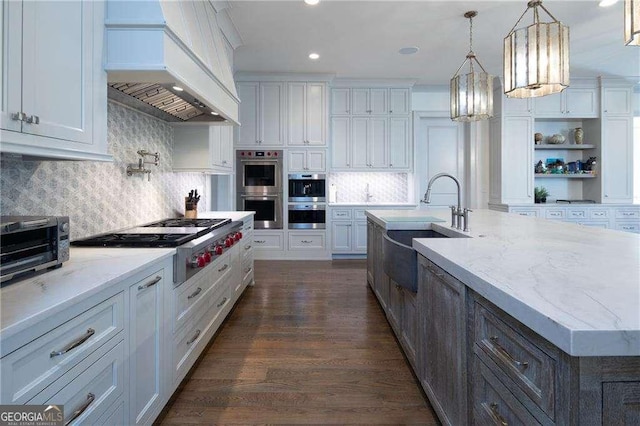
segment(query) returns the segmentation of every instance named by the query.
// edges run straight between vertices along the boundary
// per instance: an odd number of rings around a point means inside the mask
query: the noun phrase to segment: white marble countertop
[[[175,248],[96,248],[70,247],[70,260],[63,263],[62,267],[54,270],[39,272],[28,278],[6,284],[0,290],[0,336],[7,338],[48,317],[62,311],[68,307],[97,293],[135,274],[155,262],[174,255]]]
[[[337,202],[333,203],[326,203],[330,207],[373,207],[400,206],[416,207],[417,205],[416,203],[388,202],[390,203],[378,202],[372,202],[368,203],[362,202]]]
[[[220,219],[229,218],[233,221],[242,221],[249,217],[254,215],[256,213],[252,211],[206,211],[202,212],[198,212],[198,218],[211,219]]]
[[[567,353],[574,356],[640,356],[640,235],[487,210],[478,210],[470,213],[470,238],[415,239],[413,245],[415,249],[484,297]],[[450,228],[450,212],[446,210],[394,210],[367,211],[367,216],[386,229],[431,229],[458,233]],[[426,216],[440,217],[446,222],[430,223],[420,219]],[[418,218],[415,222],[406,221],[412,217]]]

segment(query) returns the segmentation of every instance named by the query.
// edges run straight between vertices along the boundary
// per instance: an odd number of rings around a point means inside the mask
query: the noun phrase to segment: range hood
[[[225,121],[238,125],[238,98],[229,59],[213,6],[210,1],[194,0],[182,1],[148,0],[136,1],[108,0],[105,24],[106,32],[106,48],[105,69],[107,73],[109,98],[170,122],[208,122]]]

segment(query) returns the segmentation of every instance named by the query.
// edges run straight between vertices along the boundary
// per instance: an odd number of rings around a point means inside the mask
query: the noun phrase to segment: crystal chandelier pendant
[[[569,86],[569,28],[554,18],[542,4],[542,0],[532,0],[525,11],[504,40],[503,62],[504,92],[508,98],[529,98],[549,95],[560,92]],[[522,28],[515,29],[529,9],[533,9],[533,24]],[[548,23],[540,22],[538,8],[544,10],[554,21]]]
[[[472,18],[478,15],[476,11],[469,11],[464,14],[465,18],[469,19],[470,23],[470,49],[465,60],[456,72],[454,76],[450,81],[450,116],[453,121],[468,122],[488,119],[493,116],[493,77],[486,72],[474,54],[472,46],[472,37],[473,31]],[[468,63],[470,71],[466,74],[460,74],[461,69]]]
[[[624,17],[624,26],[625,44],[629,46],[640,46],[640,0],[625,0]]]

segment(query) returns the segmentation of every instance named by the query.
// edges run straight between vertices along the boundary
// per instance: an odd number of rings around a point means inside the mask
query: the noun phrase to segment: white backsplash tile
[[[206,176],[198,173],[172,173],[173,129],[169,124],[109,101],[108,108],[108,135],[109,153],[115,158],[113,163],[85,161],[23,161],[19,159],[2,159],[0,165],[0,214],[5,215],[62,215],[71,217],[71,240],[130,226],[165,218],[182,216],[184,212],[184,198],[191,189],[206,187]],[[159,166],[147,165],[152,171],[150,181],[144,176],[126,176],[126,165],[137,163],[139,157],[136,151],[141,149],[160,154]],[[206,194],[203,193],[199,204],[204,206]]]
[[[342,173],[329,173],[329,185],[335,184],[337,189],[337,202],[342,203],[351,203],[366,202],[366,191],[367,183],[369,186],[369,193],[374,197],[369,200],[372,203],[403,203],[408,202],[408,173],[377,173],[365,172],[359,173],[346,172]]]

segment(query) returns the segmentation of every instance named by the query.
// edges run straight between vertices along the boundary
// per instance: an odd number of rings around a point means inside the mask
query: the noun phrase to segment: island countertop
[[[478,210],[470,213],[470,232],[464,233],[450,228],[450,210],[435,209],[431,210],[369,210],[365,213],[374,222],[386,229],[433,229],[450,235],[465,234],[470,238],[447,238],[413,239],[413,246],[420,253],[513,317],[572,356],[640,356],[640,235],[487,210]],[[425,220],[427,216],[442,220],[438,223]]]

